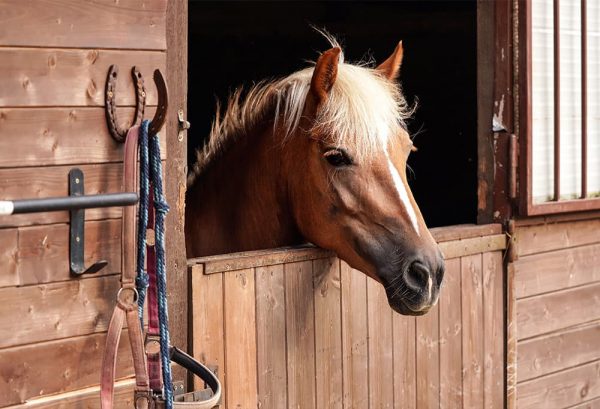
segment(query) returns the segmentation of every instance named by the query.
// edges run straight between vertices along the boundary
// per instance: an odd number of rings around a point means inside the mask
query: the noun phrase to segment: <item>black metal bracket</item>
[[[108,261],[104,260],[100,260],[86,268],[84,264],[84,254],[85,232],[84,228],[85,222],[85,208],[70,210],[70,269],[72,274],[79,276],[83,274],[90,274],[98,272],[108,265]],[[84,196],[84,173],[78,168],[73,168],[69,173],[69,197]]]

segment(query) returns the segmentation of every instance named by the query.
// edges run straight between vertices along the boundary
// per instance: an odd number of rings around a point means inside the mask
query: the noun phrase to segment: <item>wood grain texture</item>
[[[225,367],[228,388],[224,390],[227,397],[227,405],[231,408],[253,408],[257,406],[256,329],[255,302],[255,279],[253,269],[239,271],[233,274],[225,275],[223,285],[226,299],[232,301],[225,303],[224,309],[225,331],[225,354],[226,358]]]
[[[285,269],[286,316],[287,362],[288,370],[287,375],[288,409],[306,408],[316,408],[315,375],[315,363],[314,359],[315,349],[314,307],[313,302],[313,281],[312,262],[305,261],[286,264]]]
[[[62,283],[47,284],[24,287],[9,287],[0,289],[0,297],[3,301],[0,305],[0,348],[102,332],[107,330],[109,322],[115,302],[117,292],[120,287],[119,277],[115,276],[102,277],[73,280]],[[18,318],[18,327],[14,324]]]
[[[504,392],[505,388],[504,375],[504,294],[503,260],[501,252],[482,253],[483,285],[483,336],[484,392],[484,408],[495,409],[504,409]]]
[[[558,333],[526,340],[518,344],[518,381],[521,382],[582,364],[600,359],[600,322],[596,322],[584,325]]]
[[[518,338],[523,339],[595,320],[600,318],[600,283],[566,290],[519,300],[516,305],[517,312]]]
[[[4,237],[7,244],[6,252],[8,257],[0,258],[0,270],[9,274],[3,273],[0,287],[7,286],[20,286],[74,280],[70,273],[69,258],[69,227],[66,223],[57,225],[24,227],[12,229],[0,230],[0,240]],[[85,265],[89,265],[99,260],[106,260],[110,263],[95,276],[111,275],[120,272],[121,252],[121,220],[105,220],[85,222],[85,244],[84,259]]]
[[[570,369],[518,384],[517,405],[519,409],[539,408],[550,409],[554,409],[563,408],[576,405],[600,396],[600,360]]]
[[[123,162],[123,144],[118,143],[110,136],[106,123],[104,107],[38,108],[8,108],[0,107],[0,168],[36,167],[54,165],[65,165],[116,162]],[[128,128],[133,118],[134,108],[128,107],[117,108],[117,119],[122,126]],[[145,118],[152,118],[155,112],[155,106],[146,106]],[[161,139],[161,154],[166,158],[165,138]],[[118,93],[131,94],[133,89],[123,88]],[[43,175],[51,169],[38,169],[36,175]],[[36,178],[32,178],[31,182],[35,182]],[[8,180],[5,175],[2,180]],[[153,87],[152,82],[148,87]]]
[[[393,408],[394,401],[393,380],[393,350],[392,327],[392,311],[388,303],[384,288],[381,284],[372,279],[367,279],[368,338],[369,353],[368,358],[369,378],[369,409]]]
[[[588,220],[569,222],[537,225],[519,228],[517,234],[517,249],[519,256],[538,253],[591,244],[594,243],[600,243],[600,219]]]
[[[8,407],[8,409],[78,409],[82,408],[89,409],[101,409],[100,398],[100,390],[99,386],[95,386],[79,390],[28,400],[26,403]],[[114,407],[123,408],[133,407],[135,379],[123,379],[115,382],[114,395]]]
[[[132,66],[137,66],[146,79],[147,105],[157,105],[157,91],[151,78],[154,69],[158,68],[165,72],[166,56],[165,52],[143,51],[55,49],[30,49],[0,48],[0,71],[3,75],[0,79],[0,105],[8,107],[59,106],[67,107],[82,106],[104,106],[104,89],[109,66],[114,63],[120,67],[115,100],[118,105],[135,105],[135,93],[130,72]]]
[[[106,335],[101,333],[87,336],[76,337],[4,349],[0,351],[0,406],[19,404],[42,395],[67,392],[99,384],[102,356]],[[119,345],[116,377],[118,379],[133,375],[133,368],[127,331],[124,330]]]
[[[484,390],[483,386],[484,358],[483,344],[484,340],[483,309],[482,255],[474,255],[461,258],[462,313],[463,371],[463,408],[476,408],[483,407],[484,401],[483,394]]]
[[[461,259],[451,259],[446,261],[446,272],[444,276],[444,282],[439,301],[440,355],[440,408],[462,408],[462,396],[463,392],[462,377],[463,358],[462,353],[462,319],[461,300],[462,296],[461,285]]]
[[[258,393],[258,405],[262,408],[283,408],[287,407],[286,362],[286,323],[284,269],[283,265],[256,268],[256,299],[257,353]]]
[[[439,357],[440,351],[439,346],[439,303],[426,314],[416,318],[416,365],[417,393],[417,408],[438,408],[440,404],[440,376]]]
[[[342,287],[341,291],[342,313],[342,340],[343,362],[342,368],[343,382],[343,408],[348,409],[368,408],[368,337],[367,298],[367,277],[362,273],[349,267],[347,263],[341,261],[341,277]]]
[[[0,5],[0,45],[20,46],[73,47],[88,48],[95,47],[110,48],[151,49],[164,50],[166,46],[165,35],[165,12],[167,0],[122,0],[117,2],[106,0],[97,1],[85,0],[49,0],[37,1],[1,0]]]
[[[197,265],[190,268],[191,296],[190,302],[192,333],[192,352],[194,357],[215,370],[225,390],[227,383],[225,369],[224,305],[223,286],[223,274],[207,276],[203,274],[202,265]],[[200,379],[194,378],[194,386],[196,391],[202,389],[203,383]],[[224,392],[221,397],[224,406],[226,402],[226,397]]]
[[[516,297],[521,298],[559,290],[590,283],[600,280],[600,244],[593,244],[583,246],[521,257],[514,263],[516,271]]]
[[[316,394],[316,407],[322,409],[342,409],[343,402],[342,375],[342,347],[341,324],[341,291],[340,260],[334,257],[326,259],[314,260],[313,265],[314,294],[315,348]]]
[[[491,252],[506,249],[506,235],[500,234],[490,236],[478,237],[462,239],[446,242],[439,243],[439,247],[445,259],[448,259],[478,254],[485,252]]]
[[[502,234],[502,224],[484,224],[480,225],[472,224],[465,224],[463,225],[457,225],[431,228],[430,231],[435,240],[439,243],[440,242],[452,241],[462,239],[489,236]]]
[[[392,323],[393,329],[393,369],[394,409],[416,409],[416,319],[413,317],[393,313]]]
[[[166,79],[169,90],[169,110],[166,120],[166,126],[161,133],[161,140],[165,141],[169,159],[164,166],[166,179],[165,194],[171,209],[166,218],[166,237],[167,269],[170,273],[167,278],[169,305],[170,312],[176,314],[181,318],[170,322],[171,342],[175,345],[189,345],[191,338],[189,331],[191,318],[188,314],[191,310],[189,297],[183,295],[189,294],[189,276],[185,274],[187,263],[184,229],[186,178],[187,168],[187,131],[180,131],[177,112],[180,109],[185,111],[187,107],[187,65],[188,49],[187,45],[188,25],[188,0],[169,0],[167,6],[167,48]],[[176,370],[173,379],[185,379],[185,372]]]
[[[0,275],[0,287],[15,285],[17,285],[20,281],[18,273],[18,229],[2,229],[0,232],[0,260],[1,265],[0,270],[2,272]]]

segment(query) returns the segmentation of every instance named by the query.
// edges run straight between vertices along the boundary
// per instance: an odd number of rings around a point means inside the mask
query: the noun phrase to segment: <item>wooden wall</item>
[[[381,285],[322,250],[306,249],[271,251],[190,260],[192,299],[193,350],[195,356],[216,367],[224,386],[223,408],[321,408],[325,409],[346,408],[504,408],[504,318],[502,250],[506,243],[498,225],[494,226],[436,229],[435,234],[446,257],[447,273],[439,304],[422,318],[407,317],[391,312]]]
[[[518,227],[516,234],[518,259],[511,268],[514,272],[514,298],[516,313],[513,323],[516,347],[516,405],[519,409],[534,408],[600,408],[600,219]]]
[[[139,66],[146,79],[150,117],[158,100],[152,78],[154,68],[166,69],[165,0],[31,0],[0,0],[0,161],[0,200],[67,195],[67,174],[72,167],[79,166],[85,174],[85,189],[88,194],[121,191],[122,148],[112,140],[106,129],[103,105],[106,73],[110,64],[119,64],[120,72],[117,92],[118,114],[124,122],[131,120],[135,95],[129,72],[133,65]],[[88,264],[100,259],[107,259],[110,265],[97,274],[77,279],[69,275],[68,212],[62,212],[0,217],[0,377],[0,408],[29,402],[28,407],[96,407],[100,365],[105,335],[119,282],[120,260],[120,208],[86,211],[85,259]],[[127,378],[132,372],[125,330],[117,373],[119,378]],[[118,390],[122,405],[131,398],[128,381],[121,381]]]

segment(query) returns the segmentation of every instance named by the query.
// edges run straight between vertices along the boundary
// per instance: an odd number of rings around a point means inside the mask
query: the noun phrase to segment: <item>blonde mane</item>
[[[388,138],[398,134],[399,128],[404,127],[404,121],[412,112],[405,100],[397,83],[387,79],[375,69],[369,67],[364,62],[353,65],[344,62],[344,56],[341,52],[336,79],[327,100],[320,107],[312,127],[309,131],[328,136],[333,144],[339,146],[353,146],[359,161],[384,148]],[[205,147],[197,152],[197,161],[188,180],[189,185],[221,154],[239,137],[243,137],[259,124],[272,121],[274,131],[279,130],[282,135],[282,143],[295,134],[299,124],[309,90],[314,67],[309,67],[278,80],[261,82],[251,87],[244,98],[241,89],[236,90],[230,98],[224,114],[221,116],[219,103],[208,141]],[[339,46],[335,39],[329,38],[333,46]]]

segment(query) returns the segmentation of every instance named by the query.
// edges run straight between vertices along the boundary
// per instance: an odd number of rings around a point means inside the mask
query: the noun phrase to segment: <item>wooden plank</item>
[[[16,229],[0,230],[0,238],[5,236],[7,240],[19,239],[8,243],[6,250],[8,257],[0,257],[0,270],[15,273],[3,275],[0,287],[9,286],[19,286],[73,280],[70,272],[69,259],[69,227],[66,223],[57,225],[26,227]],[[110,263],[95,276],[109,275],[120,271],[121,265],[121,220],[106,220],[85,222],[85,240],[84,259],[85,265],[89,265],[99,260],[106,260]]]
[[[517,315],[518,335],[519,339],[527,338],[591,321],[596,320],[600,318],[600,283],[589,285],[524,299],[517,301]]]
[[[27,345],[0,350],[0,366],[2,373],[0,380],[0,406],[19,404],[42,395],[67,392],[99,384],[103,350],[105,345],[106,334],[105,333]],[[119,356],[116,375],[117,379],[133,375],[133,368],[127,331],[122,334],[118,350]],[[12,330],[16,332],[14,324]]]
[[[535,379],[523,383],[519,383],[517,389],[517,405],[519,409],[539,408],[550,409],[556,409],[578,404],[596,398],[600,396],[600,360],[587,364]]]
[[[166,0],[121,0],[117,2],[112,1],[50,0],[32,2],[15,0],[1,0],[0,7],[4,12],[0,15],[0,45],[35,46],[57,47],[155,49],[164,50],[166,46],[165,35],[165,18]]]
[[[506,248],[506,236],[502,234],[490,236],[470,238],[440,243],[439,247],[445,259],[461,257],[487,252],[502,250]]]
[[[389,306],[383,286],[374,280],[368,278],[367,283],[368,340],[369,398],[369,408],[392,408],[394,403],[393,382],[393,355],[392,332],[392,311]]]
[[[305,408],[316,408],[315,391],[314,331],[314,316],[312,274],[312,262],[307,261],[286,264],[284,268],[285,274],[287,356],[287,375],[288,409]]]
[[[102,277],[73,280],[67,282],[23,287],[11,287],[0,289],[0,348],[89,334],[106,331],[115,302],[116,295],[120,286],[119,277],[115,276]]]
[[[122,162],[124,145],[114,141],[107,129],[104,107],[82,107],[60,108],[51,107],[39,108],[8,108],[0,107],[0,167],[14,167],[58,165],[115,162]],[[117,108],[117,119],[122,126],[128,128],[133,118],[134,108],[128,107]],[[145,118],[153,118],[155,106],[146,106]],[[122,88],[117,92],[126,94],[133,93],[131,88]],[[166,157],[164,136],[161,140],[161,153]],[[49,171],[43,170],[36,174],[36,177]],[[1,180],[8,180],[5,173]],[[37,178],[32,178],[31,183],[35,183]],[[147,84],[147,88],[152,88],[153,84]],[[66,186],[66,179],[61,182]]]
[[[392,323],[393,327],[393,371],[394,409],[416,409],[416,403],[416,322],[414,317],[393,313]]]
[[[483,285],[483,341],[484,371],[483,375],[484,383],[484,408],[497,409],[504,408],[504,322],[503,259],[502,252],[482,253]]]
[[[517,251],[520,256],[585,245],[596,243],[600,243],[600,219],[539,225],[518,228],[517,233]]]
[[[0,287],[16,285],[20,282],[19,277],[17,272],[18,268],[18,229],[0,229],[0,261],[1,265],[0,270],[3,272],[0,275]]]
[[[41,168],[0,169],[0,197],[4,200],[10,200],[64,196],[68,196],[68,174],[73,166],[55,166],[57,167]],[[104,164],[78,166],[84,173],[85,194],[115,193],[121,191],[123,166],[119,164]],[[47,212],[6,216],[0,216],[0,227],[21,226],[40,224],[64,223],[69,222],[69,211],[62,212]],[[99,220],[109,218],[121,218],[123,208],[113,207],[112,208],[90,209],[85,211],[86,220]]]
[[[516,276],[516,296],[520,298],[591,283],[600,280],[600,243],[583,246],[521,257],[515,262]]]
[[[191,310],[192,352],[195,357],[208,366],[215,369],[225,391],[227,380],[225,370],[224,304],[223,289],[223,275],[204,276],[201,265],[197,265],[190,268],[191,298]],[[198,378],[194,378],[194,390],[199,390],[203,388],[203,382]],[[226,400],[225,392],[221,396],[224,408]]]
[[[255,278],[253,269],[248,269],[225,275],[223,284],[224,288],[225,350],[226,361],[225,366],[227,381],[227,387],[225,391],[228,407],[251,408],[257,407],[256,319],[255,312]]]
[[[284,272],[284,265],[267,266],[256,268],[256,312],[258,392],[258,405],[262,408],[285,408],[287,404],[286,381],[286,324]]]
[[[286,247],[248,252],[236,253],[189,259],[187,264],[205,264],[205,274],[217,273],[255,267],[319,259],[332,257],[334,253],[309,245]],[[440,243],[440,248],[447,259],[484,252],[501,250],[506,248],[506,237],[500,233],[492,236],[480,237],[473,237],[462,240],[447,241]]]
[[[343,363],[342,367],[343,381],[343,408],[348,409],[368,408],[368,337],[367,328],[368,324],[367,313],[367,277],[357,270],[351,269],[347,263],[341,261],[341,281],[342,287],[341,291],[342,313],[342,343]]]
[[[444,282],[439,301],[440,353],[440,408],[462,408],[462,368],[463,364],[462,355],[462,329],[461,290],[461,259],[451,259],[446,261],[446,272],[444,276]]]
[[[463,225],[457,225],[431,228],[430,231],[435,240],[439,243],[448,241],[494,235],[502,234],[502,224],[483,224],[479,225],[471,224],[465,224]]]
[[[187,263],[184,227],[186,181],[187,171],[187,131],[180,128],[177,112],[187,108],[188,32],[188,0],[169,0],[167,6],[167,47],[166,80],[169,90],[169,107],[165,129],[161,132],[162,140],[166,141],[169,160],[164,165],[166,178],[165,195],[171,209],[166,218],[166,235],[168,239],[166,243],[167,269],[170,273],[167,278],[170,313],[176,313],[180,318],[170,323],[171,342],[175,345],[187,345],[191,338],[188,333],[190,325],[189,311],[191,310],[189,298],[181,295],[189,293],[189,276],[184,273]],[[176,370],[173,375],[174,379],[185,378],[185,372]]]
[[[83,389],[29,400],[25,403],[8,407],[8,409],[77,409],[81,408],[92,409],[101,409],[100,398],[100,386],[95,386]],[[123,408],[133,407],[135,379],[123,379],[115,382],[114,393],[114,407]]]
[[[507,409],[516,409],[516,405],[517,367],[517,360],[518,330],[517,321],[516,308],[514,262],[509,262],[506,268],[507,279],[506,280],[506,365],[506,374],[505,378],[506,386],[506,403]]]
[[[247,252],[225,254],[188,260],[188,263],[203,263],[205,266],[205,274],[210,274],[249,268],[253,268],[320,259],[335,256],[332,252],[309,245],[303,245],[292,247],[285,247]]]
[[[579,365],[592,361],[600,359],[600,351],[598,347],[600,343],[600,321],[578,327],[566,331],[523,341],[518,344],[518,381],[520,382],[545,375],[562,369]]]
[[[342,378],[342,346],[341,323],[341,306],[340,263],[339,259],[333,257],[326,259],[314,260],[313,264],[315,323],[316,402],[316,408],[327,409],[342,408],[343,401]],[[274,407],[284,407],[282,406],[270,406]]]
[[[462,313],[463,373],[463,408],[479,408],[484,407],[483,389],[484,355],[483,345],[484,335],[484,328],[482,324],[483,310],[482,255],[474,255],[461,258]]]
[[[0,72],[4,73],[0,79],[0,105],[8,107],[45,106],[103,106],[105,81],[109,66],[116,63],[121,69],[117,83],[116,101],[118,105],[135,105],[135,93],[130,72],[132,66],[138,66],[146,80],[147,101],[148,105],[157,105],[157,91],[151,79],[154,69],[158,68],[165,72],[166,54],[162,52],[148,51],[85,50],[69,49],[28,49],[0,48]]]
[[[417,401],[416,408],[438,408],[440,404],[440,377],[439,356],[440,352],[439,347],[439,303],[426,314],[416,318],[416,357]]]
[[[600,398],[596,399],[594,399],[590,401],[580,404],[573,406],[571,406],[567,409],[600,409]]]

